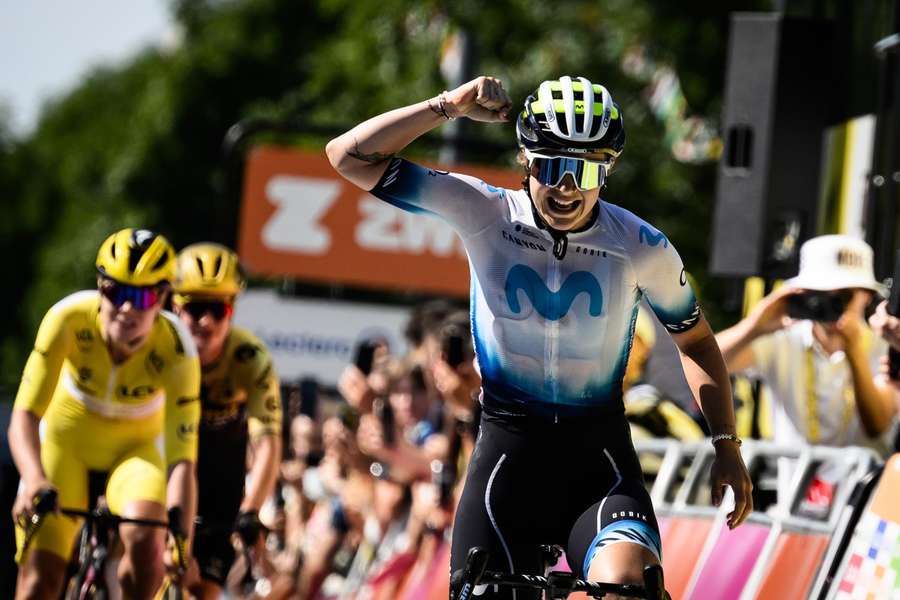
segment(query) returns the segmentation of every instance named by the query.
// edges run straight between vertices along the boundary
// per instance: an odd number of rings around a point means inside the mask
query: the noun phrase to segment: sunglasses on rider
[[[529,157],[529,165],[535,178],[542,184],[552,187],[558,187],[567,174],[572,175],[577,188],[582,191],[590,190],[603,186],[607,177],[608,164],[603,162],[566,156],[559,156],[551,157],[535,155]],[[534,167],[538,167],[536,175]]]
[[[195,320],[199,321],[204,315],[209,314],[214,320],[219,321],[227,316],[231,316],[233,311],[233,305],[223,300],[192,300],[180,305],[181,309],[185,310]]]
[[[109,279],[103,279],[99,285],[99,291],[106,298],[117,308],[119,308],[128,302],[135,308],[139,310],[146,310],[156,305],[161,299],[164,289],[163,287],[157,285],[151,286],[136,286],[125,284]]]

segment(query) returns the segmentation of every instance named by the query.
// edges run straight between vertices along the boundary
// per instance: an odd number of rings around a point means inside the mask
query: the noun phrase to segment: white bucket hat
[[[886,295],[886,288],[875,279],[873,268],[873,250],[865,241],[848,235],[823,235],[808,240],[800,247],[800,268],[797,276],[784,282],[791,287],[820,291],[828,291],[849,288],[862,288],[871,290],[882,295]]]

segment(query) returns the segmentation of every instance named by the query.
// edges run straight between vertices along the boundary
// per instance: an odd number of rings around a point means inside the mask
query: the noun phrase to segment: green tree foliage
[[[0,383],[16,383],[41,316],[60,296],[93,284],[93,258],[103,237],[119,227],[139,225],[163,230],[178,247],[201,238],[235,244],[238,213],[236,196],[227,194],[221,142],[228,126],[246,117],[288,118],[338,131],[381,111],[428,97],[447,86],[438,67],[449,36],[463,27],[473,35],[479,72],[501,76],[518,104],[541,80],[569,73],[604,82],[623,108],[629,138],[606,197],[657,223],[673,239],[707,295],[713,291],[705,276],[714,168],[678,164],[661,144],[663,126],[652,118],[642,97],[644,83],[631,80],[620,69],[623,50],[640,42],[677,69],[693,111],[716,118],[720,107],[728,12],[737,9],[768,8],[768,1],[668,3],[663,0],[569,0],[561,2],[453,0],[382,0],[376,3],[353,0],[179,0],[171,6],[182,33],[180,42],[171,48],[146,50],[123,66],[93,70],[74,90],[46,105],[35,133],[18,141],[0,126],[0,186],[6,217],[0,224],[0,248],[7,259],[0,268],[13,289],[0,300],[4,322],[0,328]],[[514,154],[514,129],[509,124],[468,126],[465,134],[510,149],[507,153],[466,157],[511,167]],[[326,138],[313,135],[300,139],[321,149]]]

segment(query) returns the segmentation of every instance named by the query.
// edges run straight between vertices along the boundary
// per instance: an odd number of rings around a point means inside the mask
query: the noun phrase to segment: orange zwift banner
[[[461,242],[451,227],[439,219],[400,210],[345,181],[332,168],[324,155],[280,147],[263,146],[252,149],[247,159],[241,210],[239,250],[242,260],[251,272],[268,275],[287,276],[314,282],[346,284],[378,289],[406,290],[463,296],[468,293],[468,265]],[[453,170],[481,178],[495,186],[518,188],[522,179],[518,171],[456,166]]]

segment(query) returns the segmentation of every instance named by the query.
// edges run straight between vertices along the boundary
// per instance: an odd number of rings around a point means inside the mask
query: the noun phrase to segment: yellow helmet
[[[176,293],[182,296],[198,295],[203,296],[236,296],[245,288],[245,279],[239,263],[237,254],[225,246],[214,243],[196,243],[186,247],[178,254],[177,265],[177,274],[174,287]]]
[[[121,283],[138,286],[148,286],[173,281],[175,274],[175,251],[167,239],[160,234],[146,229],[125,228],[112,234],[103,243],[99,249],[95,264],[100,275],[110,278]]]

